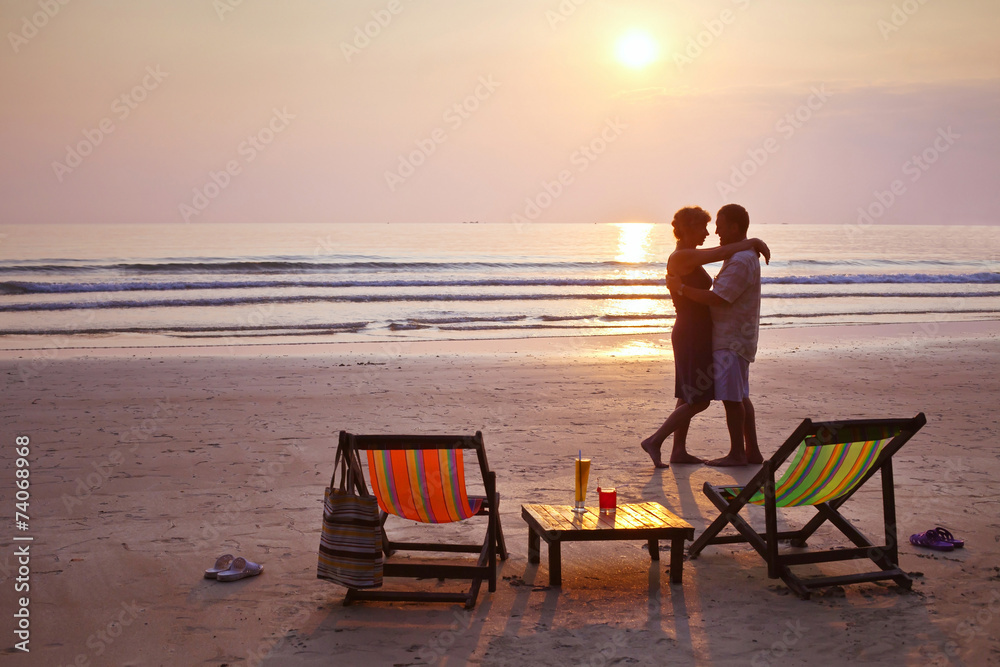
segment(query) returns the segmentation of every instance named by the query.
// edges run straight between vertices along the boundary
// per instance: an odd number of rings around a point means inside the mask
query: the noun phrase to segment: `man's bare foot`
[[[670,458],[670,463],[675,464],[703,464],[704,460],[698,457],[691,455],[686,452],[679,454],[672,454]]]
[[[662,462],[661,455],[659,448],[653,446],[653,444],[648,439],[641,442],[641,447],[651,458],[655,468],[668,468],[669,466]]]
[[[762,464],[764,459],[758,451],[757,453],[751,453],[747,455],[747,464],[755,465]]]
[[[710,466],[723,467],[735,467],[748,465],[748,462],[745,456],[738,456],[730,454],[724,457],[708,461],[706,464]]]

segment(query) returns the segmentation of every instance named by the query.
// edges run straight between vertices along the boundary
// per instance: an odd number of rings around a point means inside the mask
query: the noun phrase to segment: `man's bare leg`
[[[746,417],[746,411],[743,401],[723,401],[725,407],[727,426],[730,435],[731,443],[731,450],[725,457],[708,461],[706,465],[723,467],[730,466],[743,466],[748,464],[744,443],[744,428]]]
[[[745,416],[743,430],[746,459],[748,464],[760,464],[764,461],[758,445],[755,417],[755,409],[749,397],[745,397],[743,401]]]
[[[641,447],[651,458],[656,468],[666,468],[670,466],[662,462],[661,453],[662,444],[669,435],[683,427],[685,435],[692,416],[708,407],[709,402],[699,403],[693,406],[686,403],[682,400],[678,399],[675,409],[659,429],[651,436],[641,442]],[[674,462],[680,463],[692,463],[701,462],[701,460],[691,456],[683,449],[683,439],[682,442],[682,453],[687,460]],[[675,438],[675,446],[671,456],[671,461],[674,461],[674,454],[677,450]]]

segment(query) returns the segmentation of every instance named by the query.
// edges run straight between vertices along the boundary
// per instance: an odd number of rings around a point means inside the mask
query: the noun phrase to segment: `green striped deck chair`
[[[339,447],[360,464],[364,452],[372,491],[379,505],[384,551],[387,558],[383,566],[383,577],[450,579],[470,580],[470,587],[462,592],[399,590],[348,589],[345,606],[356,600],[379,600],[461,602],[469,608],[474,607],[482,581],[487,580],[490,593],[496,590],[497,557],[507,558],[499,514],[499,495],[496,489],[496,474],[489,469],[481,431],[472,436],[419,435],[356,435],[341,431]],[[452,523],[485,516],[485,534],[482,542],[473,544],[441,542],[402,542],[390,541],[384,527],[389,515],[424,524]],[[477,561],[460,564],[410,560],[394,563],[388,556],[405,551],[478,554]],[[481,496],[470,496],[465,485],[465,451],[474,451],[485,493]],[[361,478],[357,490],[362,495],[367,495],[367,487]]]
[[[903,588],[911,588],[911,579],[898,565],[892,457],[926,422],[924,413],[910,419],[856,420],[837,422],[814,422],[806,418],[746,486],[704,484],[704,493],[722,513],[689,547],[689,556],[695,559],[707,545],[749,542],[767,563],[769,578],[780,578],[800,597],[807,600],[811,590],[822,587],[891,579]],[[876,473],[880,473],[882,485],[884,544],[875,544],[861,533],[839,512],[839,508]],[[803,578],[792,572],[792,566],[869,558],[879,569],[870,572]],[[788,539],[796,550],[804,548],[808,539],[828,520],[853,543],[855,547],[826,550],[779,552],[778,541]],[[777,526],[777,507],[813,506],[818,513],[801,528],[793,531],[778,531]],[[763,533],[758,532],[739,513],[749,504],[764,506],[765,528]],[[739,532],[735,535],[719,534],[730,524]],[[776,474],[783,468],[782,476],[776,481]]]

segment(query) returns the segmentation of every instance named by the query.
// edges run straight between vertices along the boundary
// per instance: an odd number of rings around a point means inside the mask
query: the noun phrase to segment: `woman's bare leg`
[[[674,431],[674,438],[673,445],[670,457],[670,463],[679,464],[702,464],[704,460],[689,453],[686,448],[686,439],[691,419],[694,415],[703,411],[710,405],[709,400],[690,406],[691,413]]]
[[[671,433],[675,433],[675,441],[671,456],[671,462],[678,463],[700,463],[701,460],[688,454],[685,447],[687,431],[691,417],[707,408],[710,402],[703,402],[692,405],[686,403],[682,400],[678,399],[675,409],[657,431],[650,437],[642,441],[641,447],[649,454],[656,468],[665,468],[669,466],[661,461],[661,448],[664,441]],[[680,435],[680,444],[678,445],[678,435]]]

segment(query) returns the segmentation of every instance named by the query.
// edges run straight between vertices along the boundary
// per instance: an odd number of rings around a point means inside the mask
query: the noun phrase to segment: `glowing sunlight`
[[[659,47],[657,43],[649,34],[639,31],[632,31],[621,37],[616,44],[616,54],[619,61],[626,66],[633,69],[641,69],[658,59]]]
[[[618,247],[618,253],[615,259],[620,262],[637,263],[645,262],[650,260],[650,247],[654,225],[647,223],[614,223],[619,230]]]

